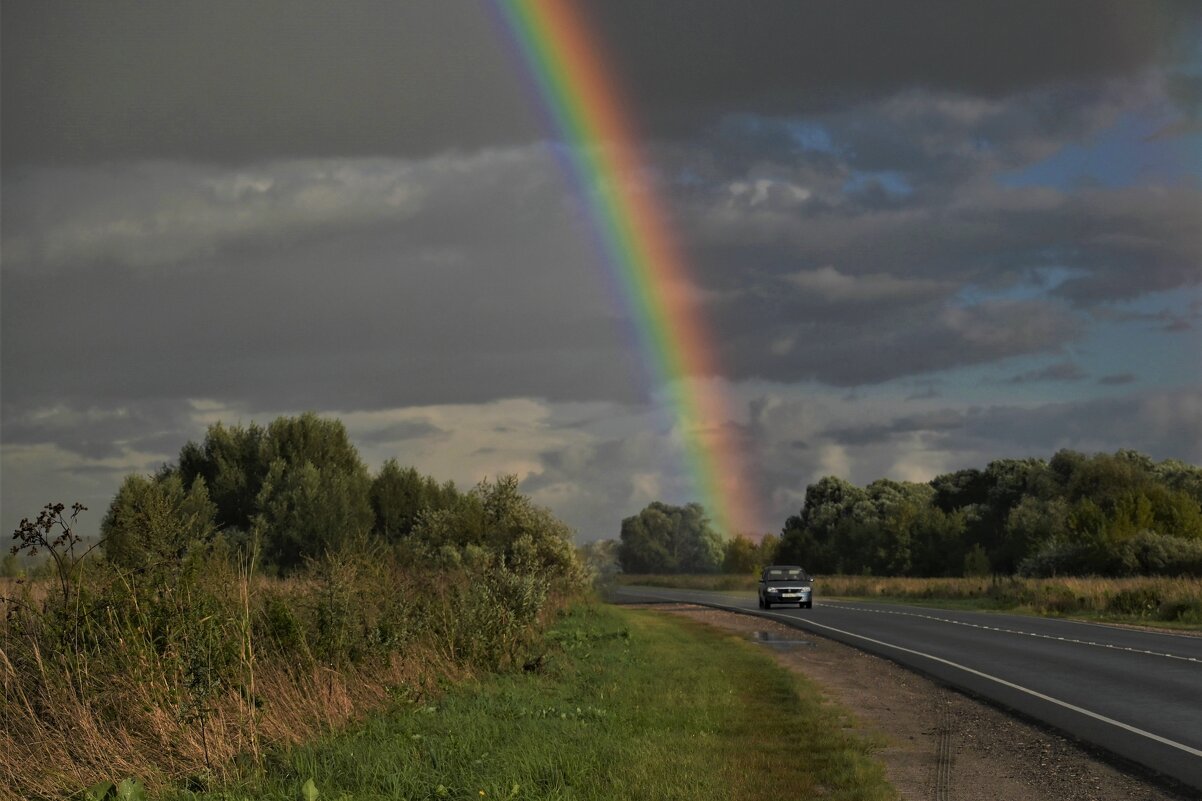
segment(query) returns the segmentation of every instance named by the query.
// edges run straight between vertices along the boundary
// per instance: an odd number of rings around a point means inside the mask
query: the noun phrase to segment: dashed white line
[[[675,594],[670,598],[654,593],[644,593],[655,597],[687,603],[699,603],[733,612],[775,618],[795,624],[830,631],[854,639],[933,661],[997,684],[1128,732],[1156,742],[1196,757],[1202,757],[1202,750],[1190,746],[1148,731],[1004,679],[935,655],[869,637],[817,622],[810,616],[789,615],[770,611],[754,611],[741,607],[722,604],[711,601],[683,600]],[[972,625],[944,618],[892,611],[878,610],[885,614],[909,614],[962,625]],[[1027,632],[1013,632],[1036,637],[1057,639],[1061,638]],[[1166,654],[1158,654],[1176,659],[1197,662],[1197,659]],[[1085,644],[1112,648],[1116,646],[1089,642]],[[842,604],[830,604],[839,608],[850,608]],[[878,611],[859,608],[857,611]],[[997,631],[1008,631],[999,627]]]
[[[1070,643],[1111,649],[1156,656],[1187,662],[1202,663],[1202,659],[1163,652],[1080,639],[1038,633],[996,626],[992,626],[913,612],[858,607],[848,603],[826,601],[822,604],[844,610],[868,613],[903,616],[962,626],[976,629]]]
[[[881,646],[935,661],[1067,709],[1198,757],[1202,757],[1202,750],[1197,749],[1131,725],[1014,683],[943,658],[894,644],[857,634],[816,622],[810,618],[802,618],[771,612],[758,613],[791,621],[803,621],[806,625],[824,629]],[[748,611],[730,607],[722,607],[735,611]]]

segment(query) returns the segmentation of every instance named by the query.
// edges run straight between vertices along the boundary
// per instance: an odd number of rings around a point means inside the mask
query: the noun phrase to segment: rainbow
[[[655,191],[639,177],[646,175],[635,128],[600,54],[600,48],[581,12],[562,0],[495,0],[496,7],[555,131],[566,143],[563,163],[583,203],[606,262],[634,321],[639,345],[653,381],[669,402],[674,423],[680,433],[691,483],[719,532],[755,534],[758,521],[747,490],[746,465],[732,432],[731,416],[718,381],[712,339],[691,293],[688,267]]]

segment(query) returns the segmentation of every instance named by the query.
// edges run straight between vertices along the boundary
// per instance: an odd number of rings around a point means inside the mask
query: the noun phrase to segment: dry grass
[[[828,596],[976,602],[996,608],[1057,615],[1068,614],[1177,623],[1189,625],[1202,624],[1202,578],[1133,577],[1121,578],[1074,577],[1038,579],[1032,578],[887,578],[831,576],[816,582],[816,591]]]
[[[560,605],[549,597],[534,620],[514,621],[493,590],[487,609],[473,592],[476,583],[462,575],[417,573],[369,559],[299,578],[278,580],[251,575],[219,559],[175,581],[130,591],[128,577],[84,589],[79,608],[64,612],[42,582],[0,584],[0,595],[14,600],[0,605],[0,798],[64,797],[101,781],[136,777],[152,790],[176,783],[227,781],[241,765],[258,763],[265,752],[315,739],[390,703],[419,701],[519,653],[530,632]]]
[[[1078,615],[1119,621],[1164,623],[1191,627],[1202,625],[1202,578],[1131,577],[1127,578],[1072,577],[1039,579],[1031,578],[928,578],[849,576],[821,576],[815,580],[814,586],[817,597],[848,597],[960,603],[981,608],[1003,609],[1049,615]],[[619,577],[620,583],[695,589],[753,591],[758,584],[754,575],[631,575]]]

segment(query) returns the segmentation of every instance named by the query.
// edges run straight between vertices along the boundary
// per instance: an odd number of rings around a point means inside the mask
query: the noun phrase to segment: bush
[[[1143,617],[1155,616],[1161,607],[1162,601],[1160,595],[1155,589],[1147,587],[1140,587],[1120,591],[1112,597],[1107,607],[1109,611],[1119,614]]]
[[[504,486],[484,495],[505,503],[479,506],[487,519],[504,527],[475,543],[449,548],[454,566],[407,562],[393,549],[363,544],[308,560],[290,578],[254,578],[249,564],[221,537],[128,569],[124,562],[73,558],[74,535],[60,505],[50,505],[38,523],[25,522],[26,541],[57,556],[57,581],[24,584],[24,596],[5,602],[0,614],[0,683],[5,687],[0,732],[0,796],[65,797],[115,771],[138,775],[152,788],[197,775],[219,776],[238,754],[256,760],[264,744],[297,742],[346,722],[369,705],[432,690],[458,675],[524,664],[550,610],[578,586],[566,580],[579,574],[572,551],[564,561],[559,546],[566,528]]]

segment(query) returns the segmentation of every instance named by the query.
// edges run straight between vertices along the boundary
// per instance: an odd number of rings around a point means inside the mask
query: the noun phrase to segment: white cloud
[[[785,276],[786,281],[818,300],[830,303],[874,303],[910,299],[920,299],[947,294],[955,290],[955,283],[913,278],[903,278],[883,273],[852,275],[843,273],[833,266],[828,265],[814,270],[804,270]]]
[[[84,168],[40,168],[5,182],[5,267],[20,270],[60,269],[110,263],[132,268],[159,268],[214,256],[232,248],[278,248],[313,237],[411,219],[429,206],[464,191],[464,183],[475,185],[471,192],[486,191],[500,181],[510,182],[519,192],[523,181],[558,180],[550,159],[541,145],[435,157],[418,161],[395,158],[347,158],[278,160],[238,168],[171,162],[134,162]]]
[[[768,205],[784,207],[794,206],[803,203],[811,197],[812,193],[809,189],[786,180],[766,178],[757,178],[731,182],[727,188],[731,202],[737,202],[753,207]]]

